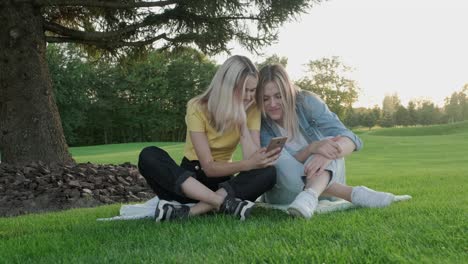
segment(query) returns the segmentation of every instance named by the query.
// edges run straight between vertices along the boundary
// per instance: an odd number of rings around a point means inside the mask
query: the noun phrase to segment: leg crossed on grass
[[[248,216],[253,206],[253,201],[269,188],[274,185],[276,178],[276,174],[274,168],[268,168],[246,172],[241,172],[235,177],[228,176],[224,177],[210,178],[206,176],[197,161],[189,161],[185,158],[179,167],[164,150],[156,147],[147,147],[140,153],[138,166],[141,173],[161,200],[174,201],[181,203],[196,203],[189,210],[181,209],[188,212],[186,217],[198,215],[213,211],[218,211],[232,215],[242,220]],[[166,209],[172,211],[178,210],[179,207],[171,205],[167,203],[163,203],[158,210],[163,211]]]

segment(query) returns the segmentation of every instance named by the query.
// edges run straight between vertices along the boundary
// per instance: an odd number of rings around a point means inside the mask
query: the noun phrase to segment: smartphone
[[[266,152],[268,152],[275,149],[279,147],[280,149],[281,150],[284,146],[287,140],[287,137],[276,137],[272,138],[267,147]]]

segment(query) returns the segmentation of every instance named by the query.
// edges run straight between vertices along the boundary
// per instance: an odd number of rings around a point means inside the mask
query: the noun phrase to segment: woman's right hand
[[[266,148],[261,148],[251,155],[247,161],[249,170],[256,169],[264,168],[269,166],[273,166],[280,155],[281,149],[279,148],[274,149],[268,152],[266,152]]]
[[[336,142],[336,138],[332,138],[330,139],[325,139],[318,141],[314,142],[309,145],[310,151],[313,154],[319,154],[323,156],[328,159],[334,160],[340,157],[340,155],[343,151],[340,145]]]

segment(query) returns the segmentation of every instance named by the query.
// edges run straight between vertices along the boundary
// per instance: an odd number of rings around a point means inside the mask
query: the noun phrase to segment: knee
[[[149,164],[153,164],[164,157],[165,155],[169,155],[165,151],[155,146],[148,146],[150,147],[146,147],[140,152],[138,162],[138,166],[140,169],[145,166]]]
[[[165,152],[165,151],[155,146],[148,146],[150,147],[146,147],[140,152],[139,157],[139,161],[146,161],[158,156]]]

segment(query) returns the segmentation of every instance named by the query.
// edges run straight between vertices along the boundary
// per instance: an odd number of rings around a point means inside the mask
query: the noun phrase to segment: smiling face
[[[264,87],[263,103],[265,112],[269,118],[275,121],[280,124],[282,124],[283,118],[283,107],[281,94],[279,89],[276,83],[269,81]]]

